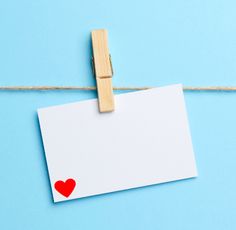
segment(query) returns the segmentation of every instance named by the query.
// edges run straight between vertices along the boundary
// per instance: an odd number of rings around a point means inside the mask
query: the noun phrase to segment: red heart
[[[76,185],[76,184],[75,180],[70,178],[71,179],[67,179],[65,182],[60,180],[55,183],[54,186],[57,191],[61,194],[66,197],[69,197],[73,191]]]

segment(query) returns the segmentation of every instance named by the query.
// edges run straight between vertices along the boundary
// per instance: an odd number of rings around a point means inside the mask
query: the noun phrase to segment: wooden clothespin
[[[101,30],[93,30],[91,33],[92,38],[93,56],[93,66],[97,84],[98,95],[99,107],[100,112],[110,112],[114,110],[114,98],[113,93],[112,78],[113,72],[110,53],[109,54],[108,42],[108,38],[107,31],[103,29],[99,29]]]

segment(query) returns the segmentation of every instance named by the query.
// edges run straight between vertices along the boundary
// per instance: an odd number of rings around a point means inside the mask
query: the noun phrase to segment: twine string
[[[92,86],[0,86],[0,91],[61,91],[80,90],[89,91],[96,90],[96,87]],[[183,90],[188,91],[236,91],[236,86],[183,86]],[[144,90],[153,88],[155,87],[148,87],[150,86],[142,87],[134,87],[130,86],[132,87],[113,87],[113,90],[122,90],[120,91],[127,90],[125,91],[132,90]]]

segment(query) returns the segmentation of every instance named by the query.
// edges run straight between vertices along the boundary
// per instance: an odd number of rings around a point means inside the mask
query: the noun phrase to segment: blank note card
[[[123,94],[115,96],[115,111],[111,113],[99,113],[96,99],[39,109],[38,113],[49,173],[53,197],[55,202],[101,194],[183,179],[197,176],[197,173],[183,93],[181,84]]]

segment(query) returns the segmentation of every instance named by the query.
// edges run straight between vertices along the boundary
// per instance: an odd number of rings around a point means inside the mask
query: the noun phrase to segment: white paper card
[[[50,179],[54,202],[56,202],[95,195],[144,186],[188,178],[195,177],[197,173],[187,117],[182,89],[182,85],[174,85],[152,89],[123,94],[115,96],[115,111],[111,113],[98,113],[97,99],[40,109],[38,112]]]

